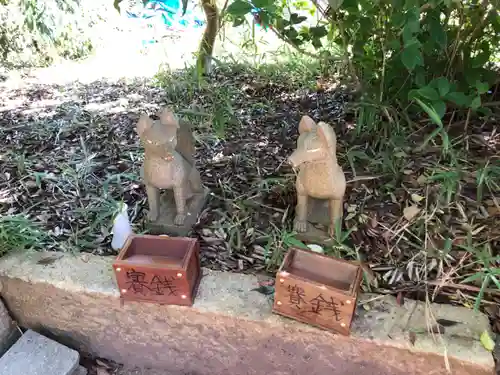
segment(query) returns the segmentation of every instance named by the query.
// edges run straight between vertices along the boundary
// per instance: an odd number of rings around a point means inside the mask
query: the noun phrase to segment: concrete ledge
[[[205,270],[194,308],[128,302],[121,306],[111,267],[113,259],[85,254],[76,256],[66,255],[49,265],[41,265],[36,262],[47,253],[12,254],[0,260],[0,279],[3,285],[2,295],[10,311],[21,326],[33,329],[83,352],[111,359],[129,366],[152,367],[165,370],[172,374],[224,375],[255,374],[328,374],[345,375],[365,373],[382,375],[423,374],[429,375],[446,374],[448,365],[453,374],[494,374],[494,357],[478,342],[482,331],[489,328],[488,317],[464,308],[433,304],[430,309],[435,319],[446,319],[457,324],[445,326],[443,335],[427,333],[426,315],[430,311],[421,303],[406,301],[403,307],[398,306],[393,298],[367,295],[361,297],[351,337],[339,336],[272,314],[272,300],[252,290],[258,284],[254,276]]]

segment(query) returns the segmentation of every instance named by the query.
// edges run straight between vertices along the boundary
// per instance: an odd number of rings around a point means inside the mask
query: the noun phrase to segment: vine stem
[[[384,26],[384,30],[380,43],[381,43],[382,53],[383,58],[382,65],[381,79],[380,88],[380,93],[379,102],[382,103],[384,94],[385,77],[386,65],[386,54],[385,43],[386,35],[385,28]],[[380,12],[379,14],[379,23],[380,21]]]
[[[227,8],[229,1],[230,0],[225,0],[225,2],[222,9],[221,10],[219,14],[219,30],[221,29],[224,23],[224,14]]]
[[[359,83],[360,81],[357,75],[351,60],[349,56],[348,47],[348,43],[347,39],[345,35],[345,30],[341,21],[342,20],[336,19],[337,23],[337,25],[339,28],[339,32],[341,33],[344,52],[344,62],[346,62],[349,68],[351,74],[353,78],[355,78],[356,82]]]

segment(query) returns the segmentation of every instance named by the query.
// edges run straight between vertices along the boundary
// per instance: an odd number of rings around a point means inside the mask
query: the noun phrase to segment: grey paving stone
[[[79,364],[79,353],[29,329],[22,336],[0,359],[0,375],[73,375]]]
[[[5,306],[0,299],[0,357],[8,350],[21,335],[21,334],[15,323],[11,318]]]

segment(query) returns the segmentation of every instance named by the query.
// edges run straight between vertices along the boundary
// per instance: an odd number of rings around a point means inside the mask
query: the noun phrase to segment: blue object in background
[[[257,7],[253,7],[251,10],[251,14],[253,18],[255,25],[260,28],[266,31],[268,30],[269,26],[262,22],[262,20],[261,15],[264,14],[265,10],[262,9]]]
[[[205,20],[192,13],[192,10],[187,9],[185,14],[181,17],[182,11],[182,5],[180,0],[154,0],[147,2],[139,14],[127,11],[128,18],[134,18],[149,19],[159,16],[167,28],[185,29],[192,28],[199,28],[205,24]]]

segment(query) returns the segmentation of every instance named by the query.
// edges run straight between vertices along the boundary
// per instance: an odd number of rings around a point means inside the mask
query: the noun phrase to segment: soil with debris
[[[344,207],[345,222],[336,244],[326,253],[363,262],[366,279],[363,288],[382,293],[399,293],[419,298],[424,291],[436,291],[437,300],[473,307],[482,285],[481,270],[499,267],[500,232],[499,177],[500,135],[497,130],[500,113],[494,105],[489,120],[474,124],[458,116],[449,122],[448,131],[455,144],[460,144],[453,157],[443,157],[441,147],[431,142],[423,149],[417,148],[433,129],[429,126],[408,134],[385,128],[370,132],[357,129],[352,111],[346,110],[349,96],[331,88],[328,82],[319,80],[309,89],[301,82],[237,68],[216,70],[205,84],[194,84],[187,73],[164,78],[165,89],[144,80],[61,85],[27,85],[16,88],[3,83],[0,94],[2,119],[0,169],[0,208],[4,227],[14,225],[12,232],[28,233],[34,245],[57,251],[81,251],[104,255],[117,255],[110,247],[111,222],[121,200],[127,202],[136,231],[144,230],[147,201],[138,175],[143,155],[134,127],[141,112],[153,115],[167,103],[196,125],[197,152],[196,159],[205,185],[211,189],[212,195],[192,234],[200,239],[203,265],[213,269],[272,274],[289,246],[300,245],[291,230],[295,203],[294,174],[285,160],[295,148],[298,121],[304,113],[334,125],[338,140],[338,156],[349,182]],[[483,297],[496,331],[500,331],[499,292],[492,277]],[[478,278],[463,279],[476,273]]]
[[[138,368],[133,369],[125,368],[123,365],[117,364],[112,361],[100,358],[91,359],[82,355],[82,364],[88,371],[88,375],[169,375],[165,371],[161,370],[142,369]]]

